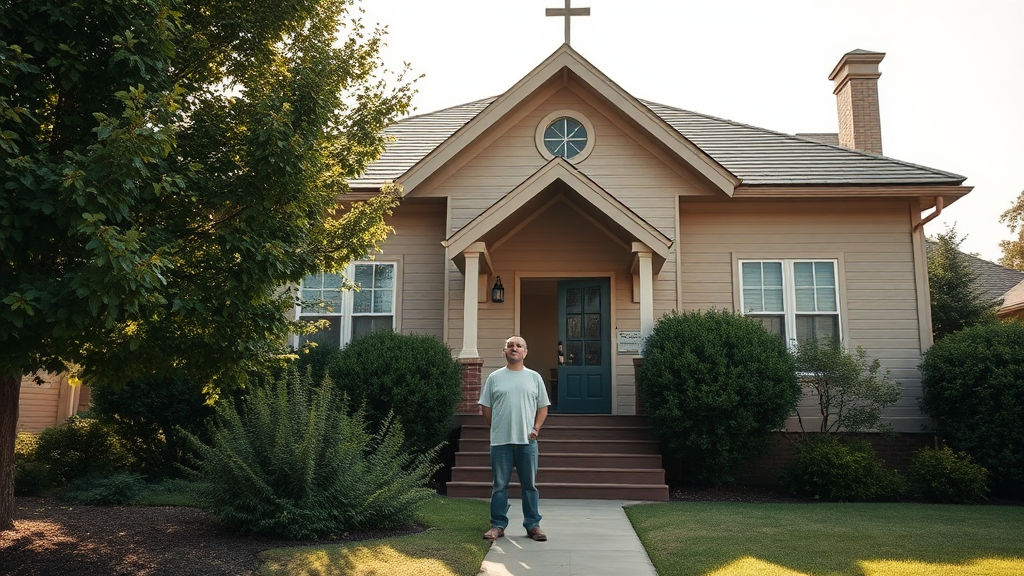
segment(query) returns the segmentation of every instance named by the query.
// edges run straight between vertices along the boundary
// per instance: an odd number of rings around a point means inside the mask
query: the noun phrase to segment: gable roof
[[[739,180],[732,174],[640,102],[592,65],[567,44],[563,44],[550,56],[507,91],[493,100],[441,143],[405,170],[397,179],[404,189],[413,189],[454,158],[465,148],[484,136],[488,130],[506,118],[522,111],[524,105],[532,97],[547,90],[576,83],[611,105],[621,116],[634,124],[709,182],[711,186],[731,196]]]
[[[670,255],[672,241],[561,157],[555,157],[523,182],[449,237],[443,244],[449,251],[461,271],[464,258],[460,255],[472,244],[492,236],[487,243],[496,245],[505,237],[515,232],[518,226],[539,214],[557,197],[564,197],[567,191],[573,198],[580,209],[591,221],[610,233],[619,233],[630,241],[640,242],[651,250],[656,274]],[[564,184],[560,191],[551,186],[557,182]]]
[[[425,168],[429,158],[441,162],[453,155],[515,104],[530,95],[544,79],[566,68],[579,73],[590,86],[605,90],[604,96],[615,99],[635,120],[647,113],[651,118],[646,127],[656,136],[662,126],[676,136],[675,149],[688,162],[731,195],[725,176],[716,173],[716,167],[743,186],[790,185],[832,186],[907,185],[961,185],[965,176],[829,144],[807,137],[786,134],[648,101],[635,99],[605,77],[568,47],[564,46],[503,96],[483,99],[438,111],[402,119],[386,129],[385,134],[394,139],[377,162],[370,165],[362,176],[349,182],[354,189],[378,188],[387,182],[406,179],[414,169]],[[629,110],[633,104],[643,110]]]

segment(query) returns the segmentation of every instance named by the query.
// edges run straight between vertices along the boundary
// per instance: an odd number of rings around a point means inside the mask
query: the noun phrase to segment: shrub
[[[411,523],[413,506],[433,495],[424,485],[438,467],[433,461],[437,450],[416,456],[402,450],[403,438],[401,426],[387,417],[378,433],[368,433],[363,412],[350,413],[343,402],[339,409],[333,401],[333,388],[326,382],[311,394],[309,384],[292,368],[287,379],[254,389],[240,413],[226,404],[220,407],[218,423],[213,430],[210,444],[204,444],[196,436],[185,433],[197,452],[195,474],[197,494],[214,517],[227,527],[248,533],[272,534],[295,539],[324,537],[348,531],[392,527]]]
[[[821,434],[811,440],[796,445],[797,460],[783,473],[783,482],[793,494],[831,501],[859,502],[896,500],[906,493],[906,483],[897,471],[885,469],[870,443],[863,439],[841,439],[831,434]]]
[[[343,349],[333,355],[327,364],[327,373],[340,393],[337,398],[347,395],[354,406],[365,405],[367,419],[374,423],[382,423],[392,412],[405,431],[407,447],[412,451],[425,452],[447,440],[457,404],[461,399],[461,364],[452,357],[451,350],[442,342],[430,336],[400,334],[387,331],[377,331],[354,340]]]
[[[48,468],[57,484],[64,484],[74,479],[94,474],[103,476],[130,470],[135,464],[135,460],[128,449],[109,426],[86,414],[79,414],[70,418],[59,426],[43,430],[39,437],[35,452],[35,460]]]
[[[38,437],[30,432],[18,432],[15,441],[14,466],[14,491],[17,496],[35,496],[44,494],[54,485],[54,478],[48,467],[35,459],[35,453],[38,442]]]
[[[964,452],[956,452],[944,445],[941,449],[925,448],[918,451],[909,468],[908,474],[911,487],[915,496],[928,501],[959,504],[971,504],[983,502],[987,498],[988,488],[988,470],[972,461],[971,456]]]
[[[800,345],[796,355],[796,368],[801,374],[801,382],[812,391],[817,399],[821,421],[818,431],[822,433],[855,432],[874,430],[887,431],[890,427],[880,423],[882,409],[900,400],[902,387],[890,377],[888,370],[881,372],[879,360],[868,361],[866,351],[859,346],[855,352],[847,351],[837,339],[818,340],[811,340]],[[801,429],[805,432],[803,419],[797,411]]]
[[[990,470],[993,491],[1017,495],[1024,494],[1024,411],[1024,322],[1016,321],[975,326],[944,337],[928,350],[921,365],[923,394],[922,409],[934,420],[937,431],[953,449],[966,452],[980,465]]]
[[[71,481],[60,494],[62,499],[73,503],[87,505],[115,505],[132,503],[137,495],[146,487],[141,475],[130,473],[121,472],[108,476],[87,476]]]
[[[643,361],[639,371],[640,399],[650,422],[671,456],[681,460],[692,478],[699,483],[718,484],[731,482],[735,467],[764,451],[770,431],[779,429],[792,411],[800,394],[792,358],[782,341],[754,321],[728,312],[712,310],[708,312],[673,313],[660,319],[644,346]]]
[[[91,414],[110,426],[135,455],[139,471],[151,479],[172,475],[177,471],[176,465],[183,463],[186,445],[176,430],[182,429],[200,436],[204,435],[215,412],[202,385],[187,379],[183,375],[142,377],[118,388],[102,387],[93,390]]]

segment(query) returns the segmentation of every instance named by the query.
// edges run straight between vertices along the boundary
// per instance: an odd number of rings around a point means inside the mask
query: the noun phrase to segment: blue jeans
[[[523,524],[527,531],[539,525],[541,518],[539,511],[539,493],[535,485],[535,479],[538,466],[538,448],[536,439],[525,445],[513,444],[491,446],[490,451],[493,485],[490,507],[491,527],[507,528],[509,521],[507,515],[510,506],[508,502],[508,488],[514,466],[520,480],[524,520]]]

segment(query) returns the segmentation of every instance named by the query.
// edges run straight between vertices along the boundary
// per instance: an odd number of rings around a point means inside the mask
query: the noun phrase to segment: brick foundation
[[[463,397],[456,407],[456,414],[465,415],[471,415],[480,414],[480,409],[478,402],[480,396],[482,384],[481,377],[482,373],[483,359],[479,358],[461,358],[457,360],[462,364],[462,389]]]
[[[766,453],[736,471],[736,482],[742,485],[781,485],[781,471],[795,460],[795,445],[800,439],[800,433],[790,433],[773,433],[770,437],[770,447]],[[875,432],[851,435],[868,439],[887,468],[906,472],[912,458],[917,450],[927,446],[934,447],[936,442],[934,434],[906,433],[893,437],[887,437]],[[667,481],[671,485],[684,485],[688,484],[682,463],[676,459],[664,457]]]

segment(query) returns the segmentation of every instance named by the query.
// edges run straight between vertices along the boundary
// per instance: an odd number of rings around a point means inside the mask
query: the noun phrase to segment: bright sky
[[[573,0],[573,7],[591,7],[591,15],[572,19],[571,44],[581,55],[636,97],[785,133],[838,132],[836,106],[829,74],[845,52],[860,49],[887,53],[880,67],[879,93],[884,154],[894,158],[963,175],[974,190],[925,227],[930,236],[955,222],[965,250],[994,261],[1002,254],[997,242],[1012,236],[997,220],[1024,189],[1024,0]],[[563,40],[563,18],[545,17],[545,8],[564,8],[564,0],[363,0],[364,24],[387,24],[389,33],[383,59],[392,70],[409,61],[415,74],[423,74],[414,103],[419,114],[503,93],[559,47]]]

